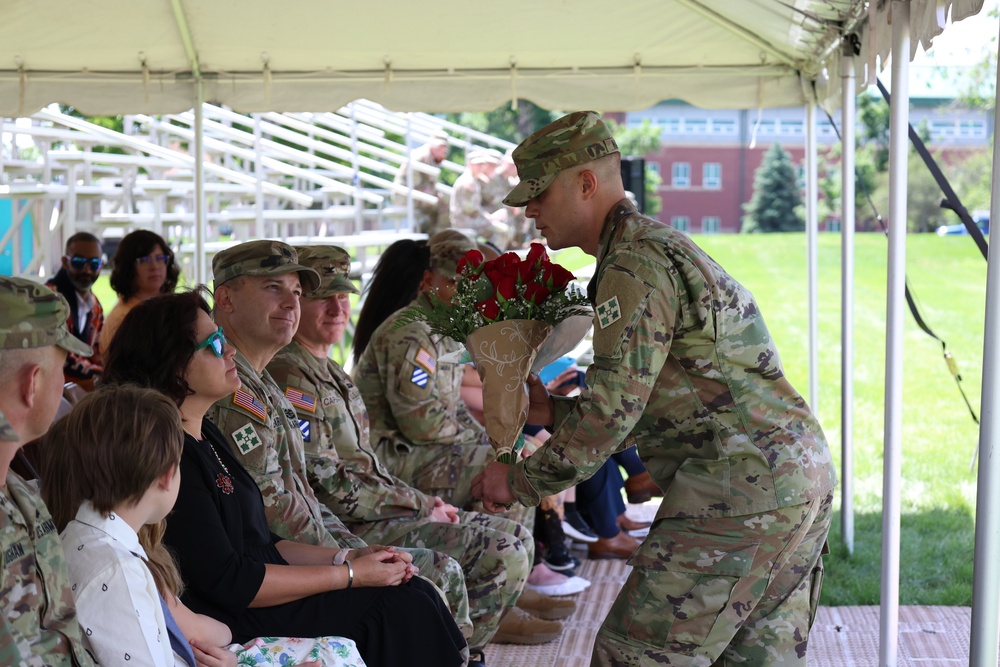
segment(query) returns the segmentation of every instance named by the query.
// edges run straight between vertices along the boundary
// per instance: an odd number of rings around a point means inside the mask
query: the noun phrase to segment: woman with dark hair
[[[110,283],[120,299],[105,319],[99,340],[99,349],[106,352],[110,341],[127,313],[138,303],[158,295],[172,293],[176,287],[180,273],[173,251],[162,237],[148,230],[137,230],[126,235],[119,244],[112,261]]]
[[[404,239],[391,244],[381,256],[373,271],[372,278],[367,287],[365,301],[358,316],[353,339],[353,357],[356,364],[367,346],[376,328],[393,313],[409,304],[415,299],[424,274],[430,269],[430,252],[427,242]]]
[[[173,512],[169,517],[164,542],[175,552],[187,589],[181,599],[193,610],[226,623],[238,643],[259,636],[309,637],[339,634],[353,639],[368,666],[410,664],[418,656],[423,664],[462,665],[465,642],[442,599],[431,585],[420,579],[411,579],[414,570],[408,554],[375,545],[356,550],[319,547],[282,539],[270,532],[258,486],[230,450],[224,437],[204,415],[215,402],[234,393],[240,385],[234,361],[235,349],[226,342],[223,331],[212,322],[206,302],[196,291],[153,298],[136,306],[123,321],[119,333],[109,345],[104,384],[139,383],[159,390],[179,405],[185,437],[181,466],[181,489]]]

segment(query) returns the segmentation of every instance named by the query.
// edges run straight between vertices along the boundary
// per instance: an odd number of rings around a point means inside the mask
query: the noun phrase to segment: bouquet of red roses
[[[457,289],[449,305],[431,294],[431,309],[412,308],[402,317],[402,324],[418,320],[426,321],[431,331],[465,344],[469,356],[463,360],[474,362],[483,385],[485,428],[500,462],[513,463],[523,443],[521,430],[526,420],[528,403],[525,382],[529,375],[562,355],[577,344],[592,324],[592,309],[587,297],[571,283],[573,274],[550,260],[543,245],[533,243],[523,261],[516,253],[508,252],[487,263],[479,250],[471,250],[459,261]]]

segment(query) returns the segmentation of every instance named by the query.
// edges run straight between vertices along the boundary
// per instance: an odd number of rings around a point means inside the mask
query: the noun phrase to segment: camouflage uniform
[[[271,530],[282,538],[304,543],[335,548],[360,548],[367,545],[362,539],[354,535],[332,511],[317,500],[306,478],[304,448],[294,409],[266,370],[259,374],[238,349],[234,358],[242,387],[236,393],[217,402],[207,414],[225,436],[234,454],[254,478],[260,490]],[[213,267],[217,286],[240,275],[256,275],[257,269],[245,267],[258,263],[264,275],[280,273],[291,266],[299,266],[294,249],[283,243],[271,241],[257,241],[239,245],[214,256]],[[448,556],[425,549],[407,549],[421,573],[441,590],[459,627],[467,637],[472,631],[467,593],[461,566]],[[279,252],[287,261],[276,261],[273,254],[261,261],[258,244],[270,245],[272,252]],[[315,283],[304,289],[312,289],[319,283]]]
[[[478,238],[492,243],[502,250],[508,246],[512,236],[512,231],[509,224],[490,218],[495,212],[504,208],[502,203],[493,199],[496,195],[489,177],[483,176],[478,178],[468,169],[454,182],[450,207],[451,226],[455,228],[473,230]],[[469,161],[489,161],[489,158],[483,155],[470,154]]]
[[[785,378],[779,357],[752,295],[682,233],[641,215],[624,199],[607,214],[600,240],[597,272],[588,289],[595,304],[594,363],[588,368],[584,392],[578,399],[557,400],[553,434],[547,445],[510,469],[510,484],[520,502],[530,504],[593,474],[612,453],[634,444],[664,496],[651,531],[629,562],[634,568],[598,634],[592,665],[710,665],[721,659],[755,665],[804,665],[808,634],[822,581],[821,553],[829,526],[835,471],[823,432],[805,402]],[[518,150],[541,153],[535,160],[577,159],[582,163],[606,153],[610,136],[594,129],[596,114],[580,112],[549,126],[524,142]],[[551,183],[560,167],[532,171],[530,156],[524,174],[514,151],[525,188],[508,196],[508,203],[523,204]],[[579,138],[594,142],[582,149]]]
[[[343,518],[351,530],[373,543],[430,549],[443,552],[459,561],[464,572],[474,630],[469,646],[482,647],[495,635],[502,611],[514,604],[530,571],[534,543],[527,529],[508,519],[460,510],[461,524],[436,522],[430,516],[435,500],[388,473],[370,447],[367,413],[359,392],[343,369],[332,360],[317,358],[295,340],[275,356],[267,368],[294,405],[305,442],[307,476],[320,501]]]
[[[97,664],[84,648],[60,540],[53,521],[33,482],[28,482],[8,469],[4,485],[0,490],[0,552],[3,566],[0,585],[0,665],[46,665],[90,667]],[[0,276],[0,355],[5,350],[59,346],[74,354],[89,356],[93,351],[65,329],[70,308],[63,298],[46,287],[26,279]],[[0,440],[10,443],[20,443],[20,438],[5,417],[0,412]]]
[[[486,440],[485,430],[469,413],[460,396],[463,365],[438,361],[443,354],[463,349],[460,343],[432,334],[425,322],[414,322],[395,328],[402,311],[397,311],[377,328],[352,374],[372,420],[372,441],[377,443],[375,450],[391,472],[425,493],[438,495],[456,506],[465,507],[472,502],[471,480],[494,459],[493,450]],[[428,308],[428,298],[421,293],[411,305]]]
[[[438,176],[414,169],[412,173],[412,190],[439,198],[437,203],[427,203],[413,199],[414,229],[423,233],[432,234],[448,227],[448,217],[449,203],[446,195],[437,191]],[[413,150],[410,155],[413,161],[437,168],[440,166],[431,154],[432,145],[428,144]],[[394,178],[394,184],[405,187],[407,182],[408,161],[403,161]],[[407,206],[407,195],[394,192],[391,196],[392,203],[397,206]]]
[[[509,242],[506,248],[501,247],[501,250],[525,247],[533,237],[533,223],[524,214],[524,209],[520,207],[505,207],[502,201],[517,183],[517,178],[510,179],[499,170],[483,187],[483,198],[485,207],[489,210],[495,210],[503,208],[507,211],[507,218],[506,223],[509,227],[510,237]]]

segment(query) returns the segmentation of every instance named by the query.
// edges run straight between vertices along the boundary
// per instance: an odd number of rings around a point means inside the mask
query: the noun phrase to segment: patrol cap
[[[70,309],[64,298],[44,285],[25,278],[0,276],[0,349],[24,349],[57,346],[69,352],[86,357],[93,355],[93,349],[71,334],[67,328]]]
[[[508,206],[521,207],[544,191],[562,171],[620,151],[608,127],[595,111],[580,111],[564,116],[527,137],[512,153],[520,181],[502,202]]]
[[[444,130],[436,130],[429,135],[428,144],[433,145],[449,145],[449,136]]]
[[[434,234],[428,240],[428,246],[430,253],[430,268],[450,277],[457,275],[457,266],[459,261],[469,251],[478,247],[476,242],[457,230],[451,229],[445,229]]]
[[[318,272],[321,278],[320,286],[314,291],[308,294],[306,298],[315,299],[325,299],[335,294],[350,293],[359,294],[359,291],[349,277],[351,266],[350,256],[345,249],[334,246],[316,245],[318,246],[296,246],[299,262],[303,265],[313,269]]]
[[[257,240],[239,244],[221,251],[214,256],[212,263],[215,287],[217,288],[232,279],[241,276],[276,276],[298,271],[304,294],[316,289],[320,283],[320,276],[315,270],[298,263],[298,255],[293,247],[280,241],[270,240]]]

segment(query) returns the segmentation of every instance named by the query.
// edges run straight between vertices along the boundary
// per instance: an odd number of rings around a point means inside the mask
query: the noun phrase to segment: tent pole
[[[887,306],[885,393],[882,531],[882,576],[880,596],[880,667],[897,667],[898,646],[901,458],[904,294],[905,286],[905,247],[907,227],[907,203],[909,92],[908,87],[910,48],[910,0],[894,0],[892,4],[892,40],[891,63],[892,101],[890,107],[889,187]]]
[[[811,100],[806,106],[806,211],[807,261],[808,325],[809,402],[813,413],[818,413],[818,276],[817,272],[818,256],[818,155],[816,131],[816,104]]]
[[[206,205],[204,187],[204,145],[203,111],[204,93],[202,80],[196,81],[197,98],[194,113],[194,166],[195,170],[194,179],[195,219],[195,249],[194,260],[195,284],[204,284],[208,278],[205,268],[205,241],[206,219]]]
[[[976,510],[973,588],[969,667],[996,665],[998,661],[998,628],[1000,624],[998,605],[1000,598],[1000,564],[995,556],[1000,548],[1000,514],[995,510],[1000,504],[1000,457],[996,453],[997,435],[994,417],[1000,413],[1000,380],[997,373],[997,337],[1000,330],[1000,312],[997,301],[1000,290],[1000,253],[995,253],[991,243],[988,259],[981,410],[982,417],[979,442],[979,463]],[[1000,147],[994,143],[990,219],[1000,219]],[[995,107],[995,122],[1000,121],[1000,103]],[[996,90],[1000,102],[1000,88]]]
[[[841,443],[842,453],[841,480],[841,537],[849,553],[854,554],[853,456],[853,366],[854,360],[853,341],[854,253],[855,216],[855,142],[856,86],[854,64],[853,45],[845,42],[842,58],[842,134],[842,166],[841,285],[842,289],[841,334],[842,355],[841,370]]]
[[[257,240],[266,237],[264,220],[263,216],[264,200],[263,185],[266,179],[266,175],[263,160],[261,114],[255,112],[252,116],[254,123],[253,128],[255,164],[255,187],[254,220],[251,240]]]

